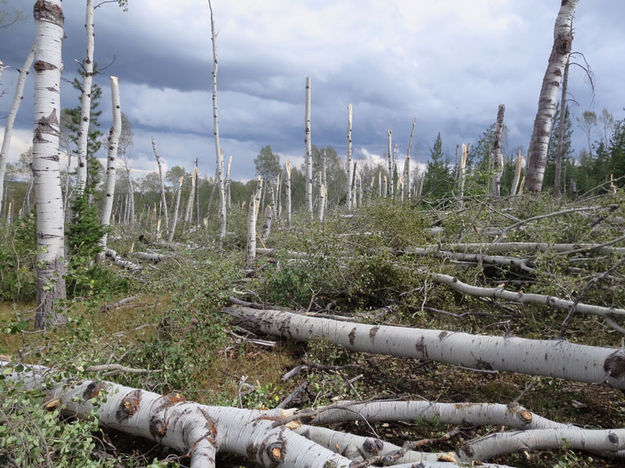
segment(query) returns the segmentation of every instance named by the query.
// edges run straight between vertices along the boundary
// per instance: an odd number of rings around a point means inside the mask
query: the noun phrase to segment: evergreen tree
[[[423,195],[429,198],[436,199],[450,196],[453,185],[453,178],[448,164],[442,149],[442,139],[439,132],[434,144],[430,151],[430,160],[427,164],[423,190]]]
[[[267,145],[261,149],[260,153],[255,157],[254,162],[256,170],[256,174],[262,177],[266,181],[274,181],[281,171],[280,162],[280,156],[274,153],[269,145]]]

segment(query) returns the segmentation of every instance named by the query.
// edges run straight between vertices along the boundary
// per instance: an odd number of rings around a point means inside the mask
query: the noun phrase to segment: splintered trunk
[[[523,157],[519,150],[518,156],[517,163],[515,171],[515,175],[513,181],[510,192],[510,196],[516,196],[520,181],[521,177],[523,162]]]
[[[393,178],[393,164],[392,141],[392,130],[388,129],[388,143],[387,154],[388,176],[388,193],[386,189],[385,191],[388,195],[392,199],[394,195]]]
[[[468,156],[468,152],[466,144],[462,144],[462,150],[460,158],[459,175],[459,199],[462,201],[464,197],[464,191],[466,175],[466,164]],[[422,188],[422,181],[420,184]]]
[[[189,195],[185,212],[185,216],[184,219],[185,223],[190,223],[192,219],[193,213],[193,206],[195,194],[195,190],[197,181],[198,164],[198,160],[196,157],[196,163],[192,174],[191,181],[191,189]]]
[[[351,192],[352,196],[351,205],[353,207],[355,207],[356,203],[356,187],[357,167],[357,162],[353,162],[352,174],[352,178],[350,183],[351,187]]]
[[[259,177],[256,191],[252,195],[250,201],[248,212],[247,227],[247,245],[246,266],[249,268],[253,268],[256,254],[256,225],[260,202],[262,187],[262,178]]]
[[[108,227],[110,223],[114,197],[116,177],[116,160],[121,129],[121,110],[119,88],[118,78],[112,75],[110,79],[112,102],[112,107],[113,123],[109,133],[108,142],[108,147],[105,196],[101,218],[101,224]],[[100,245],[105,248],[107,244],[107,234],[105,233],[100,241]]]
[[[449,331],[363,324],[312,317],[284,311],[262,310],[238,306],[224,309],[227,313],[235,317],[239,323],[248,328],[272,335],[286,337],[298,341],[307,341],[314,337],[322,337],[333,343],[353,351],[408,357],[438,362],[445,362],[473,369],[507,371],[609,385],[616,388],[625,388],[625,351],[618,349],[581,345],[559,340],[542,340],[469,334]]]
[[[312,218],[313,212],[313,184],[312,161],[311,125],[311,78],[306,76],[305,112],[305,136],[306,154],[305,158],[306,174],[306,202],[307,210]]]
[[[35,46],[34,44],[25,60],[20,72],[16,88],[14,99],[5,125],[3,142],[0,151],[0,213],[2,212],[2,208],[4,192],[4,182],[6,171],[6,164],[8,152],[11,142],[13,126],[23,97],[24,86],[35,56]],[[1,61],[0,68],[1,70]]]
[[[410,152],[413,138],[416,125],[416,116],[413,120],[413,123],[409,139],[404,167],[404,181],[406,189],[408,201],[411,199],[411,189],[412,185],[411,176],[411,169],[410,171],[411,164],[411,159]]]
[[[152,137],[152,145],[154,154],[157,164],[159,174],[159,178],[161,190],[161,209],[164,214],[165,222],[165,226],[167,230],[169,223],[168,210],[165,189],[162,171],[162,167],[160,157],[157,151],[154,137]]]
[[[548,147],[551,130],[556,108],[557,95],[566,64],[569,58],[573,39],[572,20],[578,0],[562,0],[560,9],[554,26],[554,41],[546,72],[544,76],[538,103],[538,110],[535,118],[532,136],[528,152],[528,165],[526,175],[527,190],[531,192],[541,192],[546,164]]]
[[[83,65],[84,74],[82,87],[80,124],[78,136],[78,141],[77,194],[81,195],[84,191],[87,178],[87,159],[88,137],[90,121],[91,101],[91,94],[94,71],[94,0],[87,0],[86,5],[86,17],[85,21],[86,37],[86,55],[82,65]]]
[[[348,106],[348,118],[347,141],[347,169],[348,173],[347,186],[347,195],[348,211],[352,210],[352,186],[351,182],[352,178],[352,128],[353,108],[351,102]]]
[[[172,242],[176,228],[178,217],[180,201],[181,196],[182,184],[185,177],[179,177],[179,184],[177,192],[175,205],[172,224],[169,234],[168,241],[170,243]]]
[[[265,219],[263,224],[262,231],[261,239],[265,242],[271,233],[272,223],[273,212],[271,204],[270,204],[265,207]]]
[[[503,123],[505,108],[504,104],[500,104],[498,109],[495,132],[495,138],[491,155],[492,162],[494,171],[492,185],[492,189],[491,196],[500,197],[501,185],[501,178],[504,170],[503,159],[501,156],[501,142],[503,130]]]
[[[211,34],[213,61],[212,80],[212,95],[213,111],[214,137],[216,157],[217,172],[217,181],[220,197],[220,208],[219,212],[220,218],[220,227],[219,236],[221,241],[225,237],[226,231],[226,218],[227,214],[224,177],[224,158],[220,143],[217,92],[217,84],[218,62],[216,43],[215,17],[212,7],[211,1],[209,0],[210,17],[211,27]]]
[[[560,114],[558,142],[558,148],[556,156],[556,160],[554,180],[554,196],[559,197],[561,196],[562,177],[562,167],[564,156],[564,142],[566,131],[567,101],[568,76],[570,60],[570,55],[567,59],[564,70],[560,110],[561,114]]]
[[[54,300],[65,298],[64,261],[64,219],[59,160],[60,108],[60,84],[62,65],[62,48],[64,17],[60,0],[38,1],[34,4],[34,15],[36,34],[34,66],[35,76],[33,155],[32,167],[35,191],[35,200],[37,212],[36,228],[37,264],[37,287],[35,328],[42,329],[58,320],[54,311]]]
[[[326,198],[326,188],[325,184],[322,184],[320,188],[320,192],[319,211],[319,219],[322,223],[323,222],[325,214]]]
[[[290,228],[292,224],[292,202],[291,198],[292,194],[291,193],[291,171],[290,160],[287,159],[285,163],[286,179],[286,201],[287,219],[288,227]]]

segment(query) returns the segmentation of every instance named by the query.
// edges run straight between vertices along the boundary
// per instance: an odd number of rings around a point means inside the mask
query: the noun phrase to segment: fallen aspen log
[[[82,418],[94,410],[94,402],[98,402],[97,414],[101,426],[152,440],[190,456],[192,468],[215,467],[215,452],[222,451],[236,454],[262,466],[309,467],[349,467],[352,461],[321,446],[295,433],[284,426],[274,427],[274,422],[279,421],[288,413],[281,409],[264,411],[225,407],[212,407],[184,400],[179,393],[162,395],[140,389],[128,387],[109,382],[86,381],[70,389],[65,389],[62,384],[54,385],[48,396],[46,408],[51,409],[62,406],[66,412]],[[27,371],[8,374],[9,379],[23,381],[26,388],[41,388],[50,369],[42,366],[26,366]],[[0,368],[8,366],[6,362],[0,361]]]
[[[353,351],[409,357],[425,360],[454,364],[474,369],[507,371],[608,385],[617,388],[625,388],[625,350],[574,344],[564,340],[538,340],[513,337],[501,337],[440,330],[434,330],[392,326],[379,326],[304,316],[290,312],[270,310],[259,310],[247,307],[238,306],[225,308],[224,312],[236,318],[239,325],[252,330],[305,342],[314,337],[324,337],[333,343]]]
[[[29,365],[20,365],[25,369],[18,372],[8,362],[0,361],[0,366],[6,379],[23,382],[23,389],[38,389],[51,387],[47,392],[45,407],[50,410],[60,408],[66,413],[78,417],[83,417],[96,410],[100,426],[117,430],[124,433],[149,439],[191,457],[191,468],[215,468],[215,454],[220,451],[236,454],[264,467],[319,468],[356,468],[363,465],[295,432],[302,424],[290,420],[293,410],[276,409],[263,411],[226,407],[208,406],[185,400],[177,391],[167,395],[162,395],[105,381],[86,381],[70,388],[66,382],[52,382],[49,374],[53,371],[45,366]],[[459,466],[455,463],[439,463],[431,461],[418,466],[426,468],[452,468]],[[423,454],[424,459],[436,460],[437,455]],[[508,468],[501,465],[484,465],[490,468]],[[415,465],[390,465],[397,468]]]
[[[554,244],[550,243],[530,242],[501,242],[499,243],[453,243],[428,245],[421,247],[433,251],[441,250],[447,250],[463,252],[497,253],[520,252],[548,252],[571,253],[580,249],[603,254],[612,254],[625,255],[625,247],[613,247],[609,245],[588,243],[572,244],[559,243]],[[411,249],[405,249],[409,252]]]
[[[119,254],[114,250],[107,247],[104,250],[105,255],[113,260],[115,264],[121,267],[135,271],[139,271],[143,268],[141,266],[127,260],[123,260]]]

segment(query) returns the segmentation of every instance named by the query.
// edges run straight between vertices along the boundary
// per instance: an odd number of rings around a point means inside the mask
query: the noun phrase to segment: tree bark
[[[292,222],[292,204],[291,195],[292,197],[291,190],[291,170],[290,161],[288,158],[285,163],[286,179],[286,199],[287,219],[288,227],[291,228]]]
[[[251,197],[248,211],[247,228],[247,246],[246,265],[249,269],[253,267],[256,254],[256,225],[260,202],[262,187],[262,179],[259,175],[257,188]]]
[[[13,126],[23,97],[24,86],[35,56],[35,46],[34,44],[26,58],[20,71],[13,102],[5,125],[3,141],[0,150],[0,215],[2,212],[2,208],[4,192],[4,181],[6,174],[6,163],[11,142]]]
[[[169,219],[167,203],[164,182],[163,178],[161,162],[160,157],[157,151],[154,137],[152,137],[152,144],[154,155],[156,160],[159,173],[160,186],[161,190],[161,208],[164,214],[166,230],[168,229],[169,225]]]
[[[562,177],[562,166],[564,158],[564,141],[566,132],[567,110],[567,100],[568,78],[570,59],[570,54],[567,58],[563,76],[561,100],[560,103],[560,116],[558,142],[558,148],[556,158],[554,181],[554,196],[559,197],[561,196]]]
[[[116,174],[116,160],[118,149],[119,139],[121,132],[121,108],[118,78],[112,75],[110,79],[112,102],[112,108],[113,122],[109,133],[108,142],[108,150],[107,163],[105,196],[101,219],[101,224],[109,227],[110,223],[115,190]],[[106,232],[100,241],[101,247],[106,247],[108,234]]]
[[[195,190],[197,181],[198,163],[198,160],[196,157],[195,166],[192,174],[191,181],[191,189],[189,195],[185,212],[185,216],[184,219],[185,223],[190,223],[192,219],[193,213],[193,206],[195,194]]]
[[[504,104],[500,104],[498,109],[495,132],[495,138],[491,155],[492,162],[494,171],[492,185],[492,196],[498,197],[500,196],[501,182],[501,178],[503,174],[504,167],[503,166],[503,161],[500,155],[501,153],[501,142],[503,130],[503,123],[505,108]]]
[[[323,222],[325,214],[326,198],[326,187],[323,183],[320,188],[320,192],[319,211],[319,221]]]
[[[172,243],[175,232],[177,224],[179,209],[181,195],[182,185],[184,177],[179,177],[179,184],[177,192],[175,205],[172,224],[169,234],[168,241],[170,243]]]
[[[84,73],[81,98],[81,112],[78,139],[77,195],[79,196],[84,192],[87,176],[87,153],[91,106],[91,94],[94,71],[94,40],[95,36],[94,27],[94,0],[87,0],[86,5],[86,17],[85,21],[86,37],[86,55],[82,65]]]
[[[54,300],[65,298],[64,261],[64,219],[59,160],[60,110],[60,82],[62,66],[62,48],[64,17],[60,0],[37,0],[34,5],[34,15],[36,34],[34,67],[35,71],[33,158],[32,164],[37,212],[36,230],[37,262],[37,288],[35,325],[39,330],[59,320],[54,311]]]
[[[224,162],[223,153],[220,144],[219,124],[218,113],[217,88],[218,58],[216,44],[215,16],[213,10],[211,0],[208,1],[210,12],[211,34],[213,60],[212,81],[212,95],[213,111],[214,137],[216,157],[216,167],[217,181],[220,197],[220,226],[219,237],[223,242],[226,232],[226,220],[227,212],[225,195],[224,174]]]
[[[348,211],[352,210],[352,146],[352,130],[353,108],[351,102],[348,106],[348,113],[347,146],[347,170],[348,174],[347,183],[347,195]]]
[[[543,180],[547,157],[547,153],[551,130],[556,107],[557,94],[566,64],[570,54],[573,39],[572,26],[572,20],[578,0],[562,0],[560,9],[554,26],[554,41],[547,69],[545,73],[539,98],[538,110],[535,118],[532,136],[528,152],[528,165],[526,175],[526,183],[528,191],[537,193],[542,191]]]
[[[305,160],[306,172],[306,205],[311,219],[313,215],[313,190],[312,157],[311,128],[311,78],[306,76],[305,114],[305,134],[306,156]]]
[[[388,129],[387,152],[387,164],[389,173],[388,178],[388,186],[387,184],[388,192],[388,196],[392,199],[394,196],[394,191],[393,168],[393,164],[392,141],[392,130]]]
[[[405,190],[409,201],[411,198],[411,186],[412,188],[411,177],[412,177],[410,168],[411,164],[411,159],[410,152],[414,133],[416,126],[416,116],[413,120],[413,124],[411,130],[407,150],[406,157],[404,167],[404,183],[406,188]]]
[[[464,197],[464,191],[466,175],[466,165],[468,154],[467,148],[466,144],[462,144],[462,148],[460,160],[459,177],[459,197],[461,204]],[[420,187],[422,187],[422,182],[420,182]]]
[[[523,162],[523,157],[519,151],[516,168],[515,173],[510,192],[510,196],[516,196],[519,185],[519,182],[521,177]]]
[[[276,336],[286,337],[299,341],[306,341],[314,337],[324,337],[333,343],[353,351],[401,356],[460,365],[468,368],[507,371],[609,385],[616,388],[625,388],[625,352],[615,349],[574,344],[560,340],[536,340],[512,337],[501,337],[435,330],[390,326],[379,326],[309,317],[288,312],[271,310],[258,310],[246,307],[228,307],[225,312],[235,317],[242,326]]]

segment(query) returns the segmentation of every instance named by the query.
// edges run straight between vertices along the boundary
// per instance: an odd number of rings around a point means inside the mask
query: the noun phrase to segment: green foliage
[[[442,149],[442,141],[440,133],[439,133],[433,146],[430,151],[431,160],[427,164],[424,184],[423,189],[423,196],[432,199],[438,199],[450,196],[454,181],[447,161]]]
[[[36,219],[34,215],[30,215],[11,226],[5,226],[5,242],[0,243],[0,299],[11,301],[24,301],[34,297],[36,290],[36,279],[35,270],[36,248],[35,244],[36,232]]]
[[[262,177],[266,181],[274,181],[279,173],[280,174],[281,169],[280,164],[280,156],[274,153],[269,145],[267,145],[261,149],[260,153],[255,157],[254,162],[256,170],[256,174]]]
[[[118,459],[114,457],[99,461],[92,459],[92,455],[96,448],[96,443],[91,434],[98,431],[97,418],[93,414],[85,419],[70,421],[63,421],[60,407],[51,411],[45,409],[46,396],[42,391],[25,391],[21,383],[8,380],[2,375],[0,379],[0,449],[0,465],[16,467],[33,468],[54,466],[63,468],[102,467],[111,467],[118,466]],[[14,369],[9,367],[4,369],[4,374]]]

